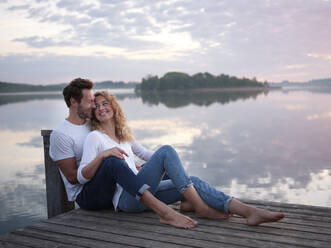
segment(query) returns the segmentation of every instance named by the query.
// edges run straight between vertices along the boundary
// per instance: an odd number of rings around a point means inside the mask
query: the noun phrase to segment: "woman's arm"
[[[150,150],[143,146],[139,143],[136,141],[134,141],[131,146],[131,148],[134,154],[144,161],[148,161],[154,153],[154,151]]]
[[[125,151],[117,147],[113,147],[113,148],[108,149],[101,152],[95,157],[92,161],[82,168],[81,173],[84,178],[90,180],[95,174],[98,168],[104,159],[111,156],[115,156],[116,157],[124,160],[124,155],[128,156]]]
[[[108,157],[113,156],[117,157],[124,160],[124,155],[128,156],[125,151],[117,147],[112,147],[108,149],[102,151],[101,148],[102,142],[99,136],[95,134],[88,135],[85,141],[84,146],[82,158],[80,165],[77,172],[77,178],[80,184],[84,184],[88,182],[95,174],[100,165],[104,159]]]

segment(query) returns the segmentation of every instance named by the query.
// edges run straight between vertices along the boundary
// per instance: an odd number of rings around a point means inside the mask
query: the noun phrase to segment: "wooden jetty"
[[[46,166],[52,166],[56,168],[48,156],[48,143],[50,131],[41,131],[44,137],[47,195],[47,200],[54,205],[48,204],[49,219],[40,222],[5,235],[0,236],[0,247],[196,247],[200,248],[211,247],[319,247],[331,248],[331,208],[292,204],[245,200],[244,202],[263,208],[286,213],[286,217],[278,223],[268,223],[255,227],[247,226],[243,218],[235,216],[227,220],[212,220],[198,219],[199,225],[195,228],[188,230],[174,228],[168,225],[160,224],[156,214],[152,212],[132,213],[115,212],[111,210],[95,211],[87,211],[79,209],[69,211],[74,205],[65,201],[65,196],[54,195],[54,192],[63,192],[63,184],[48,184],[50,173],[58,170],[49,170]],[[195,215],[189,214],[193,219]],[[174,204],[174,208],[179,207]]]

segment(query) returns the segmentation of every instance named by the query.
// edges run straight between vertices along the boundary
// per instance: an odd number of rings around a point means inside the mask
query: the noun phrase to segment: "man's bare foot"
[[[264,223],[269,222],[275,222],[285,217],[285,213],[273,212],[267,210],[255,208],[252,212],[247,218],[246,221],[247,221],[247,225],[254,226]]]
[[[227,214],[216,209],[212,208],[208,206],[200,210],[196,210],[195,212],[197,217],[201,218],[212,219],[227,219],[231,217],[232,216],[231,214]]]
[[[178,228],[183,228],[187,229],[195,227],[198,223],[194,220],[189,217],[182,214],[176,211],[171,208],[169,208],[169,212],[168,210],[162,217],[161,215],[159,216],[160,222],[164,224],[168,224]]]
[[[182,200],[180,204],[180,211],[185,212],[192,212],[194,211],[194,207],[193,206],[189,201],[183,200]]]

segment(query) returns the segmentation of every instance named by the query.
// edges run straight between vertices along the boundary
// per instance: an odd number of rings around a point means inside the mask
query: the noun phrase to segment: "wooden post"
[[[41,130],[41,135],[43,136],[45,168],[46,189],[47,199],[47,205],[48,219],[59,214],[73,210],[75,206],[74,202],[70,202],[67,200],[67,196],[63,182],[60,174],[58,168],[55,163],[49,156],[50,136],[52,130]]]

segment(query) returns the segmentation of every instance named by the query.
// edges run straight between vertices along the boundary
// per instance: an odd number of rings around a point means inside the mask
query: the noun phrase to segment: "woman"
[[[91,127],[93,131],[88,135],[85,142],[82,160],[78,172],[78,179],[81,183],[85,183],[94,177],[98,167],[94,161],[97,158],[102,159],[108,156],[111,149],[118,149],[117,153],[112,152],[112,155],[124,160],[137,178],[132,177],[126,181],[131,182],[135,180],[139,180],[145,184],[145,189],[154,195],[157,199],[166,204],[170,204],[181,200],[181,211],[195,211],[196,216],[201,218],[218,219],[229,218],[233,213],[245,217],[248,225],[258,225],[265,222],[271,222],[279,220],[283,218],[285,214],[260,209],[244,204],[237,200],[215,189],[205,182],[196,177],[189,177],[186,173],[181,163],[175,150],[169,146],[163,146],[154,153],[144,148],[134,140],[131,130],[128,126],[123,112],[115,96],[105,91],[95,93],[95,102],[96,106],[91,121]],[[115,193],[112,200],[115,210],[118,209],[128,212],[138,212],[146,210],[149,206],[138,200],[134,193],[133,194],[123,181],[117,185]],[[134,162],[134,154],[147,161],[143,167],[138,171]],[[162,180],[164,173],[167,173],[170,179],[166,180]]]

